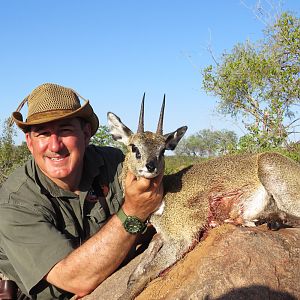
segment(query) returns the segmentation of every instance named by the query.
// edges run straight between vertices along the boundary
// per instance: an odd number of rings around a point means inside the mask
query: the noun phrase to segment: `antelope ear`
[[[184,126],[179,128],[175,131],[164,135],[164,136],[166,139],[166,150],[174,150],[176,147],[178,143],[184,135],[188,128],[187,126]]]
[[[107,115],[108,121],[108,125],[110,133],[111,133],[114,140],[124,143],[126,145],[128,145],[129,141],[129,139],[132,135],[133,133],[128,127],[123,124],[120,118],[111,112],[108,112]]]

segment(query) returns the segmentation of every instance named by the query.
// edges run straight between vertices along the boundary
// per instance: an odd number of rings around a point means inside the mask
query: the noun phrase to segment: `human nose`
[[[56,134],[51,134],[49,140],[48,147],[50,151],[54,152],[58,152],[60,150],[62,143],[61,138]]]

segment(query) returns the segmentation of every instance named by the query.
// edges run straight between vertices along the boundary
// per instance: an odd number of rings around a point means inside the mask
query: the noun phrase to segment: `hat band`
[[[29,116],[28,117],[26,121],[29,122],[34,122],[44,120],[44,122],[47,122],[47,120],[51,120],[54,118],[58,118],[60,117],[71,113],[75,111],[73,110],[65,109],[67,110],[54,110],[43,112],[36,113]]]

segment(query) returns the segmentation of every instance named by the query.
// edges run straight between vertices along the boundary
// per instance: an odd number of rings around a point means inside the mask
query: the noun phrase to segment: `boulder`
[[[210,231],[205,240],[201,241],[197,246],[160,277],[152,281],[136,299],[140,300],[177,299],[256,299],[300,299],[300,228],[286,228],[275,231],[270,231],[263,225],[254,228],[236,227],[232,225],[223,225]],[[83,299],[107,299],[117,299],[124,292],[129,275],[146,253],[142,253],[123,268],[113,274],[92,293]]]

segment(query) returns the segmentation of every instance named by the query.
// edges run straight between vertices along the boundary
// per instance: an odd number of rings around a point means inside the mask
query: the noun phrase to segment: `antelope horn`
[[[159,134],[163,134],[163,120],[164,116],[165,100],[165,93],[164,95],[163,102],[161,108],[160,116],[159,119],[156,133]]]
[[[137,132],[138,133],[143,133],[144,131],[144,105],[145,93],[143,94],[143,98],[142,100],[140,112],[139,121]]]

